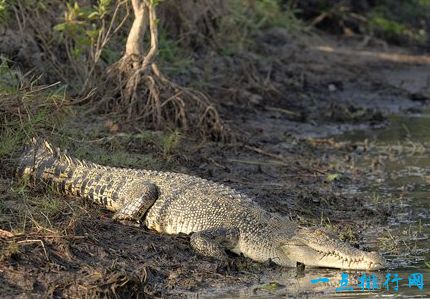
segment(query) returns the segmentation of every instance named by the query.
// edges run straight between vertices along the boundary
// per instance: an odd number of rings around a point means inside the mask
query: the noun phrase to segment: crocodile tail
[[[46,140],[33,137],[25,146],[20,156],[16,174],[19,178],[30,179],[34,181],[40,179],[46,169],[54,167],[59,164],[69,167],[79,164],[79,160],[71,158],[66,152],[62,152],[59,148],[55,148]]]
[[[53,147],[46,148],[41,146],[43,140],[34,137],[25,144],[20,156],[18,165],[16,173],[17,177],[22,178],[28,178],[35,170],[37,160],[43,155],[53,155],[49,152]]]
[[[129,175],[124,175],[124,171],[117,169],[104,166],[70,157],[66,152],[54,147],[47,140],[32,139],[27,145],[20,158],[17,174],[26,184],[33,187],[38,186],[45,188],[47,187],[61,194],[88,199],[103,205],[107,208],[113,210],[118,209],[120,193],[126,189],[134,183],[141,183],[132,170]]]
[[[39,155],[43,154],[43,155],[55,157],[59,155],[59,148],[55,149],[49,142],[44,139],[37,138],[35,137],[31,137],[33,138],[29,141],[27,143],[24,147],[24,149],[21,155],[21,157],[22,157],[28,154]]]

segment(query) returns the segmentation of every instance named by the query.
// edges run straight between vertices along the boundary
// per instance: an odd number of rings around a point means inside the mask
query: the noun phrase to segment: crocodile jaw
[[[286,251],[284,245],[283,249],[289,259],[302,263],[309,267],[318,267],[335,268],[353,270],[361,270],[370,271],[383,269],[387,267],[386,262],[380,255],[375,252],[367,252],[361,251],[362,254],[349,257],[343,256],[340,252],[334,251],[327,253],[315,250],[305,245],[288,245],[288,249]]]
[[[366,252],[353,247],[348,244],[341,241],[334,235],[323,229],[300,228],[295,236],[281,246],[282,251],[290,260],[302,263],[310,267],[324,267],[344,269],[355,270],[377,270],[387,268],[387,264],[384,258],[376,252]]]

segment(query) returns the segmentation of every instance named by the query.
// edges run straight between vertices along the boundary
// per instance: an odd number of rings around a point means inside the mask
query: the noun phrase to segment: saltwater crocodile
[[[290,220],[264,210],[247,196],[226,186],[197,177],[179,173],[126,169],[103,166],[73,158],[58,149],[54,149],[49,143],[34,140],[22,153],[17,171],[18,177],[24,177],[30,186],[42,183],[65,195],[91,200],[114,212],[113,218],[122,222],[144,223],[146,227],[161,233],[174,234],[191,234],[190,241],[194,250],[203,255],[226,259],[226,250],[243,255],[259,262],[271,261],[282,266],[293,267],[300,263],[313,267],[325,267],[362,270],[378,270],[386,267],[386,261],[377,252],[366,252],[353,247],[341,241],[333,234],[322,228],[313,228],[301,227]]]

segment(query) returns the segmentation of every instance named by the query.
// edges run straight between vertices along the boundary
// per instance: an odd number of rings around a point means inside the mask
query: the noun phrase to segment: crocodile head
[[[346,243],[341,241],[337,236],[324,229],[318,228],[298,228],[294,236],[287,241],[282,243],[281,247],[282,251],[290,261],[300,262],[310,267],[324,267],[345,269],[358,270],[377,270],[386,268],[387,264],[384,258],[376,252],[366,252],[353,247]]]

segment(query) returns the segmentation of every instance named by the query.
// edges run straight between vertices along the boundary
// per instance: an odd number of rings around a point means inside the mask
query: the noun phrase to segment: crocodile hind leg
[[[140,183],[138,187],[137,186],[133,187],[136,188],[132,194],[134,195],[122,200],[122,205],[118,211],[114,214],[113,219],[123,224],[135,226],[140,226],[140,221],[145,213],[154,203],[158,197],[158,192],[157,187],[153,184],[144,182],[146,183]]]
[[[234,248],[237,244],[239,240],[239,230],[236,228],[214,228],[192,233],[190,240],[191,245],[195,251],[202,255],[214,257],[221,260],[226,260],[227,256],[225,250]]]

